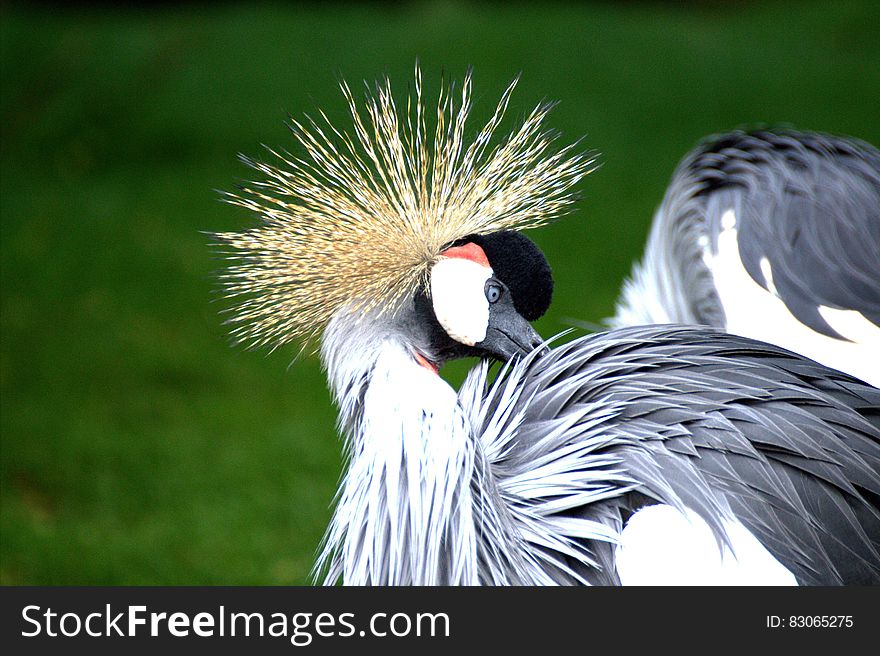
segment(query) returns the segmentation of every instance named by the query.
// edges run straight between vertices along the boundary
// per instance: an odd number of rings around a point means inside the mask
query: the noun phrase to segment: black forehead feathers
[[[545,257],[536,244],[519,232],[511,231],[502,231],[483,235],[472,235],[460,240],[457,244],[472,242],[483,249],[496,277],[508,287],[513,297],[514,305],[518,313],[528,321],[534,321],[543,315],[551,303],[553,287],[553,282],[551,269]]]

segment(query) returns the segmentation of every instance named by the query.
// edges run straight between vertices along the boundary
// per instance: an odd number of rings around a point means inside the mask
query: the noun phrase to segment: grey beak
[[[516,312],[512,305],[493,306],[485,339],[474,345],[501,360],[506,361],[517,355],[523,356],[542,346],[544,341],[534,329],[529,322]],[[547,352],[547,348],[543,346],[541,352]]]

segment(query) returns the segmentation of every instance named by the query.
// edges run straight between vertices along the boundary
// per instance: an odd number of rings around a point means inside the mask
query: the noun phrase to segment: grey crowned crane
[[[326,120],[291,123],[300,154],[273,154],[274,163],[249,161],[262,177],[227,198],[259,215],[259,226],[217,236],[232,261],[224,276],[228,293],[236,299],[233,334],[253,345],[318,344],[345,440],[346,470],[314,575],[328,583],[400,585],[694,583],[839,584],[880,582],[880,389],[777,347],[703,327],[650,326],[627,328],[581,337],[549,349],[528,323],[548,309],[553,283],[545,256],[519,231],[539,226],[568,209],[573,186],[592,168],[592,159],[570,147],[554,148],[554,138],[541,126],[549,107],[537,106],[507,138],[493,140],[515,84],[507,88],[493,116],[469,144],[464,140],[472,83],[441,89],[434,126],[428,130],[419,71],[405,111],[398,111],[387,80],[367,92],[364,112],[343,82],[354,125],[350,132],[335,128]],[[451,358],[482,357],[457,394],[437,373]],[[493,381],[488,372],[492,357],[505,363]]]
[[[636,265],[623,290],[613,326],[653,323],[687,323],[712,325],[734,333],[777,344],[880,386],[880,151],[856,139],[787,130],[736,131],[706,139],[680,162],[654,219],[642,262]]]

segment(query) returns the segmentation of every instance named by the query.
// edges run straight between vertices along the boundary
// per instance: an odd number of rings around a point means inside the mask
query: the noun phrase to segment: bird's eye
[[[490,304],[496,303],[501,297],[503,293],[503,288],[490,280],[486,282],[485,291],[485,295]]]

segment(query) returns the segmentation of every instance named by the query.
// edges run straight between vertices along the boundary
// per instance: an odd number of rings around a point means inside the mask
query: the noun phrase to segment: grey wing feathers
[[[773,282],[779,296],[798,320],[824,335],[841,338],[816,310],[818,305],[861,312],[867,319],[880,326],[880,151],[866,143],[853,139],[789,130],[761,130],[749,132],[738,131],[705,140],[680,166],[671,186],[687,190],[703,208],[704,229],[714,245],[724,211],[735,207],[741,260],[752,279],[766,288],[767,284],[759,263],[765,257],[773,271]]]
[[[880,583],[880,390],[781,348],[703,328],[670,326],[629,327],[576,339],[539,358],[528,357],[501,376],[478,404],[475,416],[483,418],[483,440],[501,490],[522,505],[537,504],[541,521],[591,522],[619,532],[629,515],[647,503],[666,503],[696,510],[714,529],[720,542],[726,540],[720,518],[735,516],[804,584]],[[613,547],[594,528],[595,538],[577,539],[592,564],[586,567],[570,554],[563,558],[569,571],[595,583],[615,583]],[[553,453],[553,489],[539,489],[546,481],[529,475],[539,461],[543,467]],[[504,420],[491,425],[488,419],[503,410]]]

